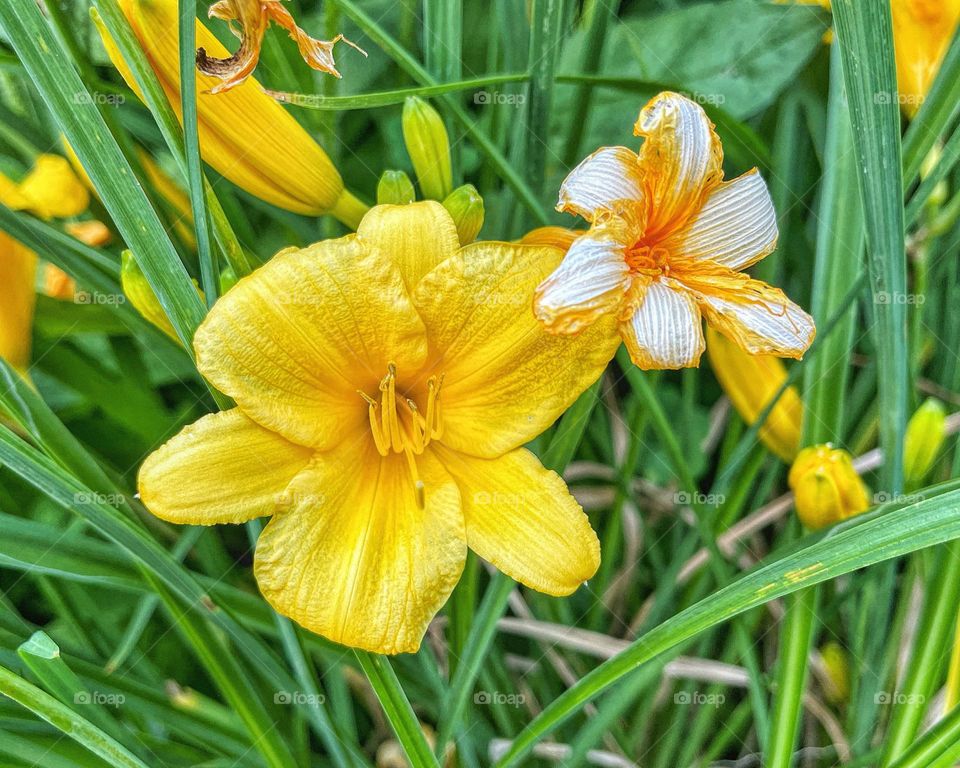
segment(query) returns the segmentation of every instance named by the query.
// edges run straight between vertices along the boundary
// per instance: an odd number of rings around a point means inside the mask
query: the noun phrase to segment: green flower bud
[[[405,143],[415,171],[424,198],[442,201],[449,195],[453,187],[449,141],[447,132],[442,119],[438,112],[425,101],[417,97],[408,97],[405,102],[402,117],[402,129]]]
[[[416,195],[412,181],[405,172],[397,170],[386,170],[382,175],[377,186],[377,204],[409,205],[416,200]]]
[[[904,445],[904,467],[905,481],[908,486],[918,486],[929,472],[946,438],[945,427],[945,408],[937,399],[929,398],[918,408],[909,421],[906,429]]]
[[[240,280],[233,268],[228,266],[221,272],[219,280],[220,295],[224,294],[232,288]]]
[[[443,200],[443,205],[450,214],[457,228],[460,244],[465,245],[473,242],[479,233],[484,221],[484,206],[483,199],[473,185],[467,184],[458,188]]]

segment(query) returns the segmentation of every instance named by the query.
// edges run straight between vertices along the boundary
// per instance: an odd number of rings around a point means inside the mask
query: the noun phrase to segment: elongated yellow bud
[[[412,203],[416,200],[416,196],[413,184],[409,177],[405,172],[398,170],[388,170],[383,172],[377,186],[377,201],[378,205],[382,204],[403,205]]]
[[[789,472],[788,482],[795,495],[795,509],[800,520],[809,529],[816,530],[849,518],[866,510],[870,506],[866,487],[854,468],[850,455],[845,451],[826,444],[806,448],[799,452]]]
[[[938,72],[944,56],[960,20],[960,0],[892,0],[891,6],[897,75],[898,95],[902,111],[911,118],[917,113]]]
[[[442,119],[438,112],[425,101],[417,97],[408,97],[405,102],[402,117],[402,128],[405,143],[415,171],[424,198],[438,201],[442,201],[449,195],[453,188],[449,138]]]
[[[469,183],[458,188],[443,200],[443,205],[450,214],[457,228],[460,244],[466,245],[475,241],[484,223],[484,201],[474,186]]]
[[[125,295],[136,310],[148,321],[180,344],[180,339],[147,279],[137,263],[131,251],[127,250],[121,254],[121,284]],[[198,293],[203,297],[202,293],[198,287]]]
[[[198,108],[200,145],[204,160],[225,177],[255,196],[284,209],[306,215],[332,214],[354,228],[365,209],[344,187],[341,177],[325,152],[284,108],[264,92],[258,82],[252,77],[226,92],[214,95],[208,92],[222,83],[219,79],[198,72]],[[178,0],[120,0],[120,4],[174,110],[182,118],[179,102]],[[100,31],[110,58],[130,87],[142,97],[129,68],[123,60],[115,43],[101,24]],[[197,45],[211,57],[227,58],[231,55],[199,20],[196,27]]]
[[[775,356],[751,355],[708,325],[707,332],[707,350],[716,377],[734,407],[747,424],[753,424],[787,379],[787,371],[781,360]],[[772,452],[786,462],[791,462],[798,452],[803,411],[802,402],[795,388],[789,387],[776,403],[759,432],[760,439]]]
[[[0,356],[26,377],[31,355],[31,335],[35,302],[35,287],[37,258],[35,254],[5,233],[0,231]]]
[[[946,415],[944,407],[937,399],[929,398],[918,408],[909,421],[905,432],[904,453],[904,472],[906,485],[915,487],[920,484],[929,472],[946,438]]]

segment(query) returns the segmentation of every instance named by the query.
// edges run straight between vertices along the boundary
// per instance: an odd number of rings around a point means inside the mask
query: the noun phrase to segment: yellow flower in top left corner
[[[194,338],[199,371],[236,402],[236,409],[202,418],[147,458],[138,484],[145,506],[164,520],[189,524],[237,523],[273,514],[257,545],[254,570],[262,594],[278,611],[333,641],[382,653],[415,652],[428,625],[459,579],[468,547],[518,581],[547,594],[567,595],[596,572],[600,546],[587,518],[558,475],[545,469],[523,445],[548,427],[600,374],[616,349],[612,321],[573,339],[546,334],[528,309],[533,290],[559,262],[563,253],[555,248],[480,242],[461,248],[453,220],[438,202],[372,208],[354,235],[282,252],[218,300]]]
[[[572,243],[561,266],[537,288],[534,311],[551,333],[576,334],[603,318],[617,318],[620,333],[634,363],[644,369],[666,369],[696,366],[705,347],[701,317],[747,352],[800,358],[815,336],[814,320],[780,290],[741,272],[775,250],[778,234],[776,217],[767,187],[756,169],[730,181],[723,180],[721,143],[701,106],[677,93],[663,92],[641,109],[634,132],[645,139],[638,153],[626,147],[602,147],[572,170],[561,186],[558,210],[579,214],[591,223],[591,229]]]

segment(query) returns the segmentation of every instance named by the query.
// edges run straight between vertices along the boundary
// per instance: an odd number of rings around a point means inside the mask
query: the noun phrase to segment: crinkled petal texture
[[[441,399],[444,424],[443,444],[465,453],[493,459],[531,440],[545,430],[600,375],[615,352],[619,342],[614,317],[604,317],[579,336],[567,337],[550,334],[535,318],[530,305],[535,288],[549,275],[562,258],[562,251],[550,248],[484,242],[467,246],[433,270],[418,284],[413,299],[426,327],[431,352],[425,374],[445,374]]]
[[[731,181],[720,184],[707,197],[703,206],[688,223],[664,240],[663,247],[669,252],[681,254],[686,258],[711,261],[734,270],[743,270],[773,252],[777,245],[778,233],[776,213],[766,183],[755,169]]]
[[[534,313],[551,333],[577,334],[604,315],[618,310],[630,283],[625,250],[630,245],[626,225],[616,217],[594,227],[587,233],[573,242],[560,265],[548,278],[537,287],[534,297]]]
[[[456,227],[451,216],[442,205],[434,201],[423,201],[409,205],[382,205],[374,207],[364,216],[357,230],[357,236],[362,247],[368,251],[376,251],[381,259],[392,260],[397,266],[407,288],[412,291],[421,278],[457,251],[460,245]]]
[[[276,433],[260,426],[248,418],[238,408],[208,415],[190,425],[148,457],[140,469],[138,485],[142,501],[153,514],[172,523],[202,525],[243,522],[273,513],[290,482],[310,461],[312,451],[288,441]]]
[[[517,449],[495,459],[474,458],[439,446],[437,453],[459,486],[463,507],[468,545],[476,553],[519,582],[544,593],[561,596],[570,594],[595,573],[600,564],[600,545],[587,517],[558,475],[544,468],[533,454],[525,449]]]
[[[580,162],[568,175],[561,186],[557,207],[558,211],[578,214],[592,223],[604,213],[621,213],[624,208],[638,206],[643,194],[643,179],[637,153],[625,147],[603,147]]]
[[[697,366],[705,346],[702,330],[701,316],[695,298],[677,281],[666,278],[657,278],[646,287],[640,304],[630,317],[621,323],[621,334],[633,362],[642,369],[673,369]]]
[[[722,180],[722,147],[710,121],[701,107],[691,100],[672,92],[663,92],[653,99],[643,108],[635,125],[635,134],[645,139],[639,153],[639,164],[642,171],[648,208],[645,237],[653,239],[682,225],[701,205],[705,194]]]
[[[198,368],[209,381],[232,398],[249,417],[292,441],[319,449],[331,448],[347,434],[366,431],[367,409],[356,390],[374,392],[391,362],[401,371],[419,371],[426,358],[425,330],[395,265],[378,252],[363,249],[354,235],[338,240],[321,242],[308,248],[280,253],[252,276],[244,278],[217,302],[193,338]]]
[[[344,442],[335,453],[321,454],[286,490],[288,505],[277,512],[258,540],[254,568],[259,587],[268,601],[279,611],[307,628],[336,642],[380,653],[416,652],[431,618],[442,606],[460,577],[466,554],[466,541],[459,492],[451,477],[429,450],[416,460],[426,487],[425,506],[420,509],[403,455],[379,456],[370,440]]]
[[[708,322],[751,354],[769,354],[800,359],[815,337],[816,330],[813,319],[779,289],[740,273],[714,273],[704,272],[684,277],[684,282],[696,295],[701,308]]]

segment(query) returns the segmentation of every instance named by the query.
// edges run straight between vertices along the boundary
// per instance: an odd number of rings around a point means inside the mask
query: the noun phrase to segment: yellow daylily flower
[[[712,328],[707,327],[707,350],[716,377],[733,406],[747,424],[753,424],[779,390],[787,378],[787,371],[781,360],[775,356],[750,354]],[[793,386],[786,389],[772,409],[759,431],[760,440],[775,454],[786,462],[793,461],[799,448],[803,408],[802,400]]]
[[[26,210],[43,219],[74,217],[82,213],[89,207],[89,194],[82,181],[78,179],[67,159],[58,155],[44,154],[37,157],[33,167],[20,182],[16,183],[5,177],[1,181],[0,197],[7,207],[17,210]]]
[[[913,117],[919,109],[935,78],[960,20],[960,0],[892,0],[891,5],[898,89],[902,108],[907,117]]]
[[[574,339],[546,334],[528,309],[533,291],[563,256],[557,249],[482,241],[460,248],[455,224],[440,203],[430,201],[372,208],[353,235],[283,252],[232,288],[213,307],[193,338],[198,368],[211,384],[234,399],[237,408],[200,419],[150,456],[140,470],[139,489],[146,507],[164,520],[186,524],[238,523],[273,514],[257,545],[254,570],[261,592],[276,610],[335,642],[383,653],[413,652],[458,580],[468,547],[518,581],[550,595],[567,595],[595,573],[600,547],[589,521],[560,478],[522,446],[549,426],[601,372],[616,349],[613,319]]]
[[[559,248],[566,252],[579,237],[585,234],[585,230],[577,230],[556,226],[543,226],[530,231],[519,240],[520,244],[533,245],[548,245]]]
[[[866,511],[870,505],[866,486],[854,468],[850,454],[829,444],[808,447],[799,452],[788,474],[788,484],[794,493],[795,509],[800,520],[809,529],[816,530],[841,521]]]
[[[224,81],[210,90],[214,94],[224,92],[241,84],[250,77],[258,64],[263,38],[267,28],[271,22],[283,27],[296,42],[304,60],[313,68],[340,78],[334,62],[333,51],[335,44],[341,40],[367,56],[364,51],[341,35],[328,42],[314,39],[305,33],[295,22],[292,16],[282,3],[275,0],[220,0],[209,7],[208,16],[228,22],[231,30],[241,41],[237,53],[223,58],[209,56],[203,47],[198,48],[196,55],[198,71]]]
[[[755,169],[731,181],[723,181],[721,143],[701,106],[676,93],[664,92],[652,99],[641,111],[633,132],[646,138],[638,154],[625,147],[603,147],[584,160],[564,179],[557,210],[579,214],[589,221],[592,229],[573,243],[560,267],[536,289],[535,314],[555,334],[576,334],[603,318],[614,317],[634,363],[645,370],[697,366],[704,347],[701,317],[748,352],[800,358],[815,336],[814,320],[780,290],[741,272],[775,250],[778,234],[776,217],[766,184]]]
[[[31,333],[35,303],[35,287],[37,258],[35,254],[5,233],[0,230],[0,355],[26,378],[31,354]]]
[[[278,207],[304,215],[332,214],[349,226],[355,227],[367,208],[344,188],[342,179],[328,156],[293,117],[252,78],[226,92],[215,96],[207,93],[221,82],[216,78],[200,73],[198,79],[198,126],[201,150],[204,160],[225,177],[250,193]],[[120,4],[174,110],[182,120],[179,104],[178,0],[120,0]],[[142,98],[131,72],[109,34],[100,28],[108,54],[128,85]],[[196,31],[198,45],[211,57],[225,58],[230,55],[209,30],[198,21]]]

